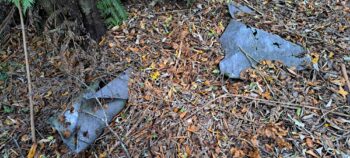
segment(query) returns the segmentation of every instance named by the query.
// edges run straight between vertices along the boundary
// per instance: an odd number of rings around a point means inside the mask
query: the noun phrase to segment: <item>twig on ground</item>
[[[242,48],[239,46],[238,47],[242,53],[246,56],[251,64],[251,66],[255,68],[255,66],[252,61],[253,60],[257,63],[259,63],[259,61],[253,57],[247,52]]]
[[[25,57],[26,71],[28,87],[28,94],[30,109],[30,120],[31,130],[32,140],[33,144],[36,144],[35,128],[34,119],[34,108],[32,96],[33,95],[32,91],[31,82],[30,71],[28,55],[27,49],[25,32],[23,16],[21,7],[18,7],[20,18],[21,28],[22,32],[23,46]]]
[[[263,15],[263,13],[262,13],[255,8],[251,5],[250,4],[247,0],[244,0],[244,1],[248,7],[252,9],[256,12],[261,15]]]
[[[163,14],[171,13],[175,13],[188,11],[191,9],[181,9],[179,10],[173,10],[169,11],[157,12],[153,13],[156,15]]]
[[[336,141],[339,141],[343,139],[348,137],[349,134],[350,136],[350,131],[349,131],[345,133],[336,139]]]
[[[348,77],[346,68],[345,64],[341,64],[341,69],[346,82],[348,89],[350,89],[350,84],[349,77]]]
[[[111,155],[112,154],[112,150],[113,152],[115,148],[119,146],[120,146],[120,142],[118,139],[113,146],[109,149],[108,150],[108,154]]]
[[[267,81],[265,77],[265,74],[261,73],[260,70],[257,69],[258,74],[263,78],[263,80],[267,86],[273,96],[275,96],[275,94],[270,85]]]
[[[348,106],[341,106],[337,107],[326,112],[320,117],[319,118],[316,122],[317,125],[321,120],[322,119],[326,118],[324,117],[326,116],[330,113],[331,113],[338,109],[343,108],[348,108]],[[315,130],[316,128],[317,127],[313,126],[310,131],[311,131],[311,132]]]
[[[180,47],[178,52],[177,57],[175,64],[175,68],[177,68],[180,58],[181,60],[182,47],[183,43],[181,40],[180,46],[178,47]]]
[[[131,132],[135,130],[140,123],[145,117],[147,113],[145,112],[149,109],[149,105],[144,111],[142,115],[138,120],[129,130],[125,135],[125,137],[130,136],[128,135],[132,133]]]
[[[15,7],[12,7],[8,15],[7,16],[2,22],[0,26],[0,34],[4,31],[10,20],[10,19],[13,15],[15,11]]]
[[[18,149],[20,154],[20,157],[23,158],[24,158],[21,148],[18,143],[16,139],[13,137],[12,136],[12,141],[13,139],[14,143]]]
[[[251,120],[238,116],[235,114],[229,111],[219,108],[213,108],[216,110],[224,112],[237,118],[237,119],[241,119],[241,120],[249,122],[254,124],[258,124],[260,123],[253,121],[255,120]]]
[[[271,87],[268,83],[266,79],[264,74],[260,72],[260,70],[254,65],[252,60],[253,60],[258,63],[260,62],[254,58],[247,52],[242,48],[239,45],[238,47],[240,50],[248,59],[252,67],[256,70],[257,70],[257,72],[263,79],[268,88],[274,97],[274,94],[275,96],[274,92]]]

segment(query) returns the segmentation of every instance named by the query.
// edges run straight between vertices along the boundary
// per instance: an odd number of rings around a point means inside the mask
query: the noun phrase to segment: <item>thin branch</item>
[[[189,9],[182,9],[178,10],[173,10],[167,11],[157,12],[153,13],[157,15],[162,14],[175,13],[181,12],[185,12],[191,10]]]
[[[265,77],[265,75],[263,75],[260,71],[254,64],[252,60],[253,60],[257,63],[259,63],[259,61],[258,60],[254,58],[242,48],[239,45],[238,47],[240,50],[246,57],[249,61],[251,65],[256,71],[263,79],[268,88],[274,97],[274,94],[275,96],[274,92],[267,81]]]
[[[345,64],[341,64],[341,69],[346,82],[348,89],[350,89],[350,84],[349,77],[348,77],[346,68]]]
[[[20,18],[22,34],[23,43],[23,47],[25,55],[26,72],[28,88],[28,94],[30,109],[30,121],[31,129],[32,141],[35,145],[37,143],[36,140],[35,132],[34,115],[34,109],[32,95],[33,94],[32,92],[30,72],[28,54],[27,49],[25,32],[23,16],[21,7],[18,7]]]
[[[251,64],[252,67],[255,67],[254,62],[253,64],[252,60],[256,62],[257,63],[259,63],[259,61],[253,57],[247,52],[242,48],[239,46],[238,47],[242,53],[246,56]]]
[[[25,158],[23,155],[22,150],[17,141],[13,136],[12,139],[17,148],[18,148],[20,155],[21,158]]]
[[[244,1],[248,7],[252,9],[256,12],[261,15],[265,15],[264,14],[255,8],[251,5],[250,4],[247,0],[244,0]]]
[[[2,22],[0,26],[0,34],[3,32],[10,21],[10,19],[13,15],[15,10],[15,7],[12,7],[8,15],[7,16]]]

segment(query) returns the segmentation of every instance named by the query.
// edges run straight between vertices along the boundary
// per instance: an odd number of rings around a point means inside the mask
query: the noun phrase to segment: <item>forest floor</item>
[[[69,150],[62,142],[60,137],[47,122],[49,117],[64,110],[84,88],[82,82],[89,84],[98,79],[109,81],[130,66],[133,70],[129,84],[129,99],[126,107],[109,125],[122,139],[132,157],[310,157],[350,156],[350,120],[349,95],[341,65],[345,63],[348,75],[350,71],[349,57],[350,15],[349,3],[345,1],[288,1],[284,2],[270,1],[241,1],[242,4],[248,5],[256,11],[256,15],[241,14],[236,17],[239,21],[275,34],[304,47],[312,58],[313,65],[301,72],[272,61],[264,61],[257,68],[248,70],[242,74],[242,80],[232,80],[220,75],[218,65],[224,54],[218,40],[230,20],[226,3],[210,2],[200,0],[188,8],[181,4],[172,3],[150,7],[143,3],[126,6],[130,18],[122,25],[111,29],[97,44],[82,37],[54,32],[49,33],[45,36],[36,36],[35,30],[27,29],[35,107],[35,122],[39,143],[37,154],[47,157],[71,157]],[[0,123],[0,155],[12,157],[25,156],[32,145],[30,138],[30,125],[25,72],[24,57],[21,44],[21,36],[19,28],[14,28],[0,55],[1,64],[0,69],[2,77],[0,81],[1,98]],[[105,131],[91,147],[77,157],[122,157],[126,155],[118,140],[109,130]]]

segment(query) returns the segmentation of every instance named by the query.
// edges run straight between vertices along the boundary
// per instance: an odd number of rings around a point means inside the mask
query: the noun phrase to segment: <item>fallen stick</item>
[[[247,0],[244,0],[244,1],[248,7],[252,9],[256,12],[261,15],[263,15],[263,13],[258,10],[251,5],[250,4]]]
[[[0,25],[0,34],[4,31],[6,27],[9,23],[11,18],[12,18],[15,11],[15,7],[12,7],[9,13],[5,19],[4,19]]]
[[[348,89],[350,89],[350,84],[349,77],[348,77],[346,68],[345,64],[341,64],[341,69],[346,82]]]
[[[26,41],[27,43],[25,32],[23,15],[21,6],[18,6],[18,12],[19,10],[21,28],[22,32],[23,48],[25,56],[26,74],[28,91],[28,95],[30,111],[30,125],[32,141],[33,145],[36,147],[37,142],[36,140],[35,129],[34,110],[34,104],[33,99],[32,86],[30,74],[29,57],[27,49],[27,46]],[[34,151],[35,153],[35,149],[33,149]],[[32,151],[31,149],[30,151]]]

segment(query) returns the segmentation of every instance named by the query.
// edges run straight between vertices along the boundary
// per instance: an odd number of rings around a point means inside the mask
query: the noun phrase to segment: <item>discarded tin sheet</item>
[[[228,6],[229,12],[232,18],[235,18],[235,15],[238,13],[242,13],[253,14],[254,12],[253,10],[246,6],[240,4],[238,3],[232,2],[228,4]]]
[[[310,62],[310,58],[303,55],[304,51],[302,47],[298,45],[285,40],[278,36],[256,28],[248,26],[242,23],[232,19],[221,37],[220,42],[225,52],[225,57],[220,63],[220,69],[221,73],[231,78],[240,78],[240,72],[250,67],[255,65],[262,60],[275,60],[280,61],[286,65],[291,67],[295,67],[299,70],[303,69],[303,63]]]
[[[118,77],[96,92],[93,90],[89,90],[90,92],[85,93],[81,96],[77,98],[72,107],[56,117],[51,118],[50,122],[60,135],[64,143],[73,151],[77,153],[81,152],[85,149],[97,139],[111,120],[117,114],[122,110],[125,105],[128,98],[128,90],[129,70],[127,70]]]

